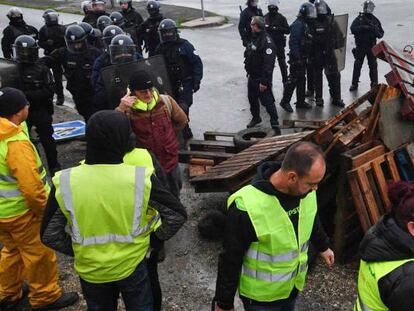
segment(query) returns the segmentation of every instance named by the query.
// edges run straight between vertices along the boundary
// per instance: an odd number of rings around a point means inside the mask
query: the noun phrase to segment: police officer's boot
[[[293,111],[293,109],[291,105],[290,106],[290,101],[294,91],[295,87],[295,83],[289,78],[287,82],[284,86],[284,90],[282,99],[280,103],[280,106],[286,111],[290,113],[294,112]]]
[[[358,84],[356,83],[352,83],[349,89],[349,91],[352,91],[350,92],[355,91],[358,89]]]
[[[297,109],[311,109],[312,107],[313,106],[305,101],[300,101],[302,102],[296,102],[295,104]]]
[[[246,127],[248,128],[252,128],[256,126],[257,125],[262,122],[262,119],[260,117],[256,118],[258,117],[253,117]]]
[[[322,107],[324,106],[324,102],[323,98],[316,98],[315,101],[316,106]]]

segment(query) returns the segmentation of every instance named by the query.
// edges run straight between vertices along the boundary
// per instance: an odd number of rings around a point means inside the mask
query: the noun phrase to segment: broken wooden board
[[[414,60],[397,51],[384,41],[382,41],[373,47],[372,51],[375,56],[389,63],[392,71],[385,76],[388,84],[391,86],[400,88],[407,100],[402,107],[400,111],[403,117],[408,120],[414,120]]]
[[[308,131],[299,133],[283,135],[263,139],[252,146],[233,156],[229,159],[213,167],[203,175],[191,179],[190,182],[194,185],[196,192],[229,192],[236,191],[251,180],[256,173],[257,167],[265,161],[274,160],[292,144],[303,139],[309,139],[313,131]]]

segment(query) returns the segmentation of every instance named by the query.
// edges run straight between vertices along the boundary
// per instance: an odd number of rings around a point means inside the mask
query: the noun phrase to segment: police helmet
[[[92,6],[91,1],[82,1],[81,4],[81,8],[82,10],[85,14],[92,10]]]
[[[327,15],[328,13],[328,7],[327,3],[323,0],[316,0],[314,4],[317,12],[317,15]]]
[[[9,9],[6,15],[10,20],[12,19],[23,18],[23,13],[21,9],[17,7],[13,7]]]
[[[94,11],[105,11],[105,7],[106,3],[105,0],[92,0],[91,4]]]
[[[66,29],[65,36],[65,40],[67,48],[71,53],[80,54],[86,51],[87,49],[87,39],[88,35],[82,27],[78,25],[71,25]]]
[[[105,49],[108,49],[109,45],[110,45],[113,38],[118,35],[123,34],[124,34],[124,31],[119,27],[115,25],[108,25],[104,30],[102,34],[102,39]]]
[[[119,0],[120,5],[121,4],[125,4],[126,3],[130,5],[132,2],[132,0]]]
[[[317,18],[317,14],[316,9],[314,5],[308,2],[307,3],[303,3],[300,7],[298,15],[300,17],[312,19]]]
[[[247,0],[247,6],[253,7],[257,7],[258,5],[259,0]]]
[[[275,9],[273,8],[279,7],[280,3],[280,1],[278,0],[268,0],[268,8],[269,10],[271,9]]]
[[[38,59],[38,51],[39,47],[35,39],[28,35],[21,35],[17,37],[12,46],[13,52],[13,58],[16,62],[21,63],[35,63]]]
[[[114,25],[118,26],[122,28],[125,24],[125,19],[123,15],[119,12],[115,11],[110,14],[110,17]]]
[[[162,20],[158,28],[160,39],[162,43],[167,42],[177,41],[179,38],[179,32],[177,28],[176,24],[173,20],[169,19],[165,19],[163,20]]]
[[[149,0],[146,7],[149,14],[150,15],[155,15],[159,13],[160,8],[160,4],[157,2],[159,1]]]
[[[136,47],[133,41],[130,36],[124,34],[120,34],[113,37],[109,46],[109,52],[110,56],[111,64],[119,64],[136,61],[137,60],[136,53]]]
[[[250,24],[253,25],[257,25],[261,30],[265,29],[265,22],[263,17],[261,16],[254,16],[254,18],[253,16]]]
[[[82,27],[85,32],[88,36],[91,35],[93,35],[94,31],[92,26],[88,23],[85,22],[81,22],[77,24],[81,27]]]
[[[372,14],[374,12],[375,6],[374,2],[370,0],[366,0],[368,1],[364,1],[363,6],[363,13]]]
[[[112,20],[109,16],[103,15],[97,19],[97,28],[102,32],[108,26],[113,24]]]
[[[58,24],[59,16],[59,15],[56,11],[51,9],[47,9],[43,14],[42,16],[44,19],[46,25],[54,25]]]

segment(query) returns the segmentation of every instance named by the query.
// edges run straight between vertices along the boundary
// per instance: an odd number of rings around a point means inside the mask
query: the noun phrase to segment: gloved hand
[[[200,82],[194,82],[193,91],[193,93],[196,93],[200,88]]]

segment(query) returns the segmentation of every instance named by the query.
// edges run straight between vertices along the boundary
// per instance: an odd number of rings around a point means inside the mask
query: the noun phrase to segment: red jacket
[[[178,164],[178,159],[179,145],[173,126],[170,113],[161,96],[155,107],[151,110],[146,112],[142,111],[132,110],[131,117],[131,124],[136,137],[137,147],[145,148],[154,153],[167,174],[171,172]]]

